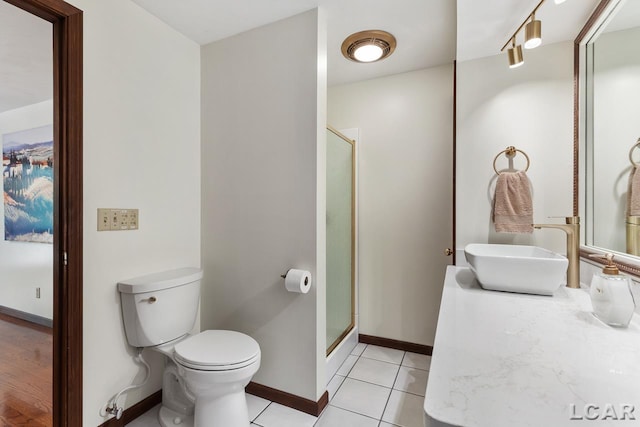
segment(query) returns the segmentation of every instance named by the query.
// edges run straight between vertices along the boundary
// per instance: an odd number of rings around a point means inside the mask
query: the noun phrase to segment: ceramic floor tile
[[[347,377],[331,402],[331,406],[335,406],[347,410],[377,419],[380,419],[384,411],[385,405],[391,390],[387,388],[349,378]]]
[[[265,410],[267,406],[271,403],[270,401],[250,394],[246,394],[248,410],[249,414],[249,420],[254,421],[261,412]]]
[[[430,370],[431,356],[420,354],[406,352],[405,356],[402,362],[402,365],[426,370]]]
[[[361,357],[356,363],[349,374],[348,377],[390,388],[393,386],[399,367],[399,365]]]
[[[329,400],[331,400],[335,395],[340,386],[346,377],[339,375],[336,374],[332,379],[327,386],[327,390],[329,394]]]
[[[349,355],[345,361],[338,370],[336,374],[339,375],[343,376],[347,376],[350,371],[358,359],[358,357],[353,355]]]
[[[396,390],[393,390],[389,398],[382,420],[402,427],[423,427],[424,409],[424,397]]]
[[[429,372],[424,370],[405,366],[401,366],[395,382],[393,386],[394,389],[403,391],[423,396],[425,395]]]
[[[156,405],[156,406],[126,425],[126,427],[161,427],[158,419],[158,415],[161,405]]]
[[[400,365],[402,361],[404,355],[404,351],[393,349],[372,345],[367,345],[366,349],[363,351],[362,356],[367,358],[374,359],[386,362],[393,363]]]
[[[322,414],[315,426],[316,427],[378,427],[378,420],[371,418],[329,405]]]
[[[312,427],[316,423],[317,418],[313,416],[293,409],[276,403],[271,403],[253,422],[263,427]]]
[[[353,355],[360,356],[367,346],[367,344],[362,343],[358,343],[351,353]]]
[[[381,423],[380,421],[379,427],[396,427],[393,424],[387,423],[383,421]]]

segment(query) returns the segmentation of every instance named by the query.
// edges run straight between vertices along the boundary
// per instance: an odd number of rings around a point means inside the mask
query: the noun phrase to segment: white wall
[[[640,126],[638,120],[640,112],[637,95],[640,90],[640,53],[637,48],[640,38],[640,28],[601,34],[594,44],[594,109],[593,132],[594,141],[593,148],[594,170],[586,173],[594,178],[593,220],[597,226],[593,228],[593,245],[626,253],[626,206],[628,178],[632,168],[627,154],[640,136]],[[633,154],[635,161],[640,162],[640,154],[636,148]]]
[[[452,185],[453,67],[448,65],[349,84],[329,88],[328,124],[336,128],[359,128],[358,164],[359,224],[358,232],[359,316],[359,333],[428,345],[433,344],[446,263],[450,260],[443,255],[443,250],[452,244]]]
[[[148,273],[186,266],[200,266],[200,49],[198,45],[179,34],[129,0],[113,0],[106,2],[74,0],[71,2],[84,11],[84,335],[84,368],[83,425],[95,426],[104,422],[98,411],[114,394],[134,380],[142,380],[143,369],[132,361],[133,350],[126,341],[116,283],[120,280]],[[140,208],[139,230],[123,232],[97,232],[97,207]],[[152,378],[145,387],[130,393],[120,401],[128,407],[161,388],[162,359],[151,352],[145,352],[152,365]]]
[[[566,237],[561,230],[535,230],[532,235],[496,233],[491,218],[492,199],[497,177],[492,166],[494,157],[508,146],[513,145],[529,154],[531,163],[528,175],[532,184],[534,223],[564,222],[563,218],[549,220],[549,216],[572,216],[573,178],[573,43],[565,42],[540,47],[525,52],[525,65],[515,69],[509,69],[506,54],[458,63],[457,70],[457,160],[456,193],[457,205],[456,220],[457,234],[456,248],[461,251],[467,243],[477,242],[534,244],[562,253],[566,253]],[[514,160],[514,166],[519,169],[525,166],[521,153]],[[498,169],[509,166],[503,154],[497,161]]]
[[[314,10],[202,47],[202,261],[205,274],[202,295],[202,329],[226,328],[246,333],[258,340],[262,353],[261,368],[253,378],[255,382],[316,401],[324,391],[325,292],[324,227],[325,216],[324,181],[326,61],[317,54],[324,51],[322,12]],[[286,292],[281,276],[290,268],[307,269],[313,274],[312,290],[305,295]]]
[[[4,207],[0,207],[0,305],[51,319],[53,315],[53,259],[52,245],[39,243],[10,242],[4,240]],[[3,134],[49,125],[53,123],[53,104],[51,100],[0,113],[0,145]],[[36,299],[36,287],[41,287],[41,299]]]

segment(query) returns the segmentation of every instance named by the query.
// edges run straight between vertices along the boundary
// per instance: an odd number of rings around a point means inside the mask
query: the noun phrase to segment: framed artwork
[[[5,240],[14,241],[48,243],[53,243],[53,125],[39,127],[6,134],[2,135],[2,152],[4,207],[4,222]]]

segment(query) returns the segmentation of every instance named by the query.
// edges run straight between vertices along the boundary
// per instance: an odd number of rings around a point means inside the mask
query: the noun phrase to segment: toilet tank
[[[120,281],[117,286],[120,293],[123,317],[127,339],[130,345],[136,347],[146,347],[160,345],[189,333],[194,326],[199,306],[200,290],[202,275],[202,270],[197,268],[183,268]]]

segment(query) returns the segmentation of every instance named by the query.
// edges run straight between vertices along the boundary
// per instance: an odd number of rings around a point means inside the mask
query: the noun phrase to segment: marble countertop
[[[446,275],[424,407],[428,426],[442,425],[496,427],[505,426],[577,426],[584,422],[586,426],[613,425],[640,425],[640,319],[635,315],[628,329],[611,328],[592,316],[589,294],[583,289],[570,289],[563,287],[550,297],[481,290],[469,268],[449,266]]]

